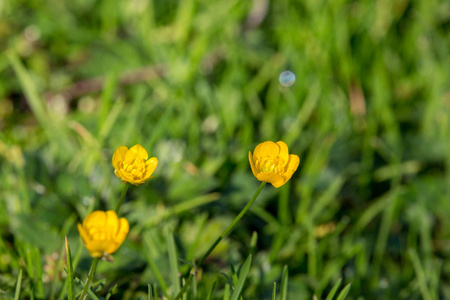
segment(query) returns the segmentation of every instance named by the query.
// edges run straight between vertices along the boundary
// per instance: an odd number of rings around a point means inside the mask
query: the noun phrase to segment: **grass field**
[[[183,299],[240,299],[236,291],[243,283],[241,299],[331,299],[333,286],[337,288],[334,298],[347,299],[450,299],[450,1],[438,0],[288,1],[122,0],[9,0],[0,2],[0,139],[0,299],[68,299],[68,286],[64,236],[68,237],[75,276],[84,283],[92,260],[81,241],[76,225],[94,210],[114,209],[124,186],[115,175],[111,160],[115,148],[140,144],[160,160],[153,179],[141,186],[131,186],[120,213],[129,220],[131,230],[121,248],[113,255],[114,262],[99,261],[93,289],[99,299],[149,299],[149,286],[153,298],[174,299],[195,263],[248,202],[259,185],[250,168],[247,154],[263,141],[284,141],[300,159],[300,166],[289,182],[277,189],[267,184],[250,210],[207,259]],[[279,75],[288,69],[296,75],[296,82],[288,88],[280,84]],[[75,295],[82,290],[75,284]]]

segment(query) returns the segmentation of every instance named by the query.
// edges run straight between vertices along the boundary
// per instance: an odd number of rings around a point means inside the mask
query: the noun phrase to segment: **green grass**
[[[112,152],[121,145],[131,146],[139,143],[160,160],[152,181],[139,187],[131,186],[120,211],[130,222],[131,230],[124,244],[114,255],[114,263],[100,261],[93,282],[95,296],[116,299],[155,299],[175,296],[192,268],[185,262],[196,262],[251,198],[259,184],[250,171],[247,155],[259,143],[267,140],[287,142],[290,151],[300,156],[300,167],[289,182],[277,190],[268,184],[246,216],[205,262],[185,299],[239,299],[239,288],[243,299],[273,299],[274,287],[277,299],[345,299],[450,299],[450,58],[450,5],[445,0],[351,1],[222,1],[84,0],[68,1],[12,0],[0,4],[0,65],[0,297],[27,299],[66,299],[70,293],[79,294],[92,260],[82,245],[75,225],[94,209],[114,209],[123,188],[111,164]],[[66,275],[65,236],[70,245],[75,286],[69,284]],[[296,74],[296,82],[290,88],[279,85],[278,76],[287,69]]]

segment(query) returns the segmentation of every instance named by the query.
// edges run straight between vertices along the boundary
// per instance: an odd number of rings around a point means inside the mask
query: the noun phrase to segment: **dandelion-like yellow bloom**
[[[91,213],[84,219],[83,224],[78,223],[78,229],[84,244],[91,256],[95,258],[104,256],[106,254],[112,254],[119,248],[124,241],[129,231],[129,222],[124,218],[118,218],[117,214],[112,210],[106,211],[99,211],[99,210]]]
[[[285,184],[292,176],[299,164],[300,160],[298,156],[293,154],[289,154],[287,145],[281,141],[275,143],[271,141],[267,141],[258,145],[255,149],[253,155],[249,150],[249,159],[252,171],[255,177],[260,181],[271,183],[275,188],[277,188]]]
[[[149,179],[156,168],[159,160],[155,157],[148,159],[148,153],[142,146],[138,144],[129,149],[125,146],[121,146],[113,153],[112,163],[115,169],[115,174],[123,181],[136,185],[140,185]]]

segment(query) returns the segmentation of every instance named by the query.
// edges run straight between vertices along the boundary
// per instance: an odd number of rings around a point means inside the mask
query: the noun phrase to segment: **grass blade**
[[[428,287],[427,280],[425,276],[426,272],[423,268],[418,255],[415,249],[411,248],[409,250],[408,248],[408,253],[413,265],[414,270],[416,274],[417,279],[420,291],[424,300],[430,300],[432,299],[430,291]]]
[[[255,253],[257,245],[258,235],[256,231],[254,231],[251,238],[250,249],[250,254],[254,255],[253,254]]]
[[[148,300],[152,300],[153,296],[152,293],[152,289],[151,284],[148,284]]]
[[[273,287],[272,300],[276,300],[276,283],[275,281]]]
[[[14,300],[19,300],[21,286],[22,278],[22,269],[20,269],[17,281],[15,293]]]
[[[112,289],[111,288],[105,298],[105,300],[109,300],[114,293],[117,293],[117,284],[115,284]]]
[[[173,295],[177,295],[179,293],[180,289],[180,283],[178,273],[179,273],[178,268],[178,260],[176,251],[175,242],[172,234],[167,234],[168,251],[170,268],[171,272],[170,273],[172,281],[173,289]]]
[[[53,117],[48,112],[46,108],[46,104],[40,97],[32,78],[20,60],[17,54],[11,51],[6,53],[11,65],[14,70],[25,93],[27,102],[32,110],[37,119],[42,126],[44,128],[49,140],[51,141],[61,149],[65,150],[60,152],[69,156],[73,148],[66,135],[64,135],[60,127],[54,123]]]
[[[246,260],[241,270],[239,275],[239,279],[236,285],[236,287],[232,295],[231,296],[231,300],[238,300],[240,296],[242,291],[249,272],[252,260],[252,255],[250,254],[248,258]]]
[[[224,295],[223,300],[230,300],[230,284],[228,283],[225,284]]]
[[[155,262],[155,259],[152,254],[152,251],[151,247],[153,247],[151,242],[147,236],[144,236],[145,255],[149,264],[149,265],[159,284],[160,285],[164,295],[168,297],[167,291],[167,287],[163,278],[160,271]],[[157,299],[156,295],[157,293],[156,284],[154,285],[155,293],[155,298]]]
[[[89,289],[87,291],[87,297],[88,295],[91,300],[101,300],[91,291],[93,290]],[[74,282],[82,289],[84,289],[84,284],[78,277],[74,277]],[[67,273],[69,272],[64,268]],[[81,294],[81,290],[80,293],[78,294]]]
[[[333,287],[329,293],[326,298],[326,300],[332,300],[340,285],[342,280],[342,278],[338,280],[338,281]]]
[[[281,284],[280,298],[281,300],[285,300],[287,299],[288,283],[288,268],[286,264],[283,269]]]
[[[344,300],[347,296],[349,292],[351,287],[351,283],[349,283],[349,284],[345,286],[345,287],[340,293],[337,299],[338,300]]]
[[[213,295],[214,290],[217,282],[217,281],[218,280],[214,281],[210,290],[206,299],[207,300],[211,300]]]
[[[42,276],[42,270],[41,257],[39,249],[37,247],[33,247],[33,258],[36,271],[35,277],[36,285],[37,285],[36,290],[36,297],[41,299],[46,297],[44,295],[44,290]]]
[[[65,236],[65,244],[67,261],[68,275],[68,299],[70,300],[75,300],[74,283],[73,266],[72,264],[71,253],[68,241],[67,236]]]
[[[154,286],[154,298],[157,300],[159,299],[159,296],[157,287],[157,283],[155,283]]]

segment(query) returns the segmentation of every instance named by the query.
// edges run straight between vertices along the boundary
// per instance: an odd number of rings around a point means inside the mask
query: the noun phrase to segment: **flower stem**
[[[83,290],[81,295],[79,299],[82,300],[86,297],[87,293],[88,290],[96,269],[98,262],[100,258],[94,258],[92,262],[90,270]]]
[[[267,182],[262,182],[261,184],[251,199],[229,226],[228,226],[216,240],[206,252],[198,263],[197,267],[201,268],[208,257],[219,243],[224,238],[233,230],[236,225],[249,209],[256,199],[263,188]],[[174,300],[180,299],[186,291],[192,281],[192,277],[195,272],[191,272],[185,282],[185,284],[177,295]]]
[[[119,212],[124,199],[128,189],[130,185],[127,181],[124,186],[118,203],[117,204],[115,211],[118,216],[119,214]]]

